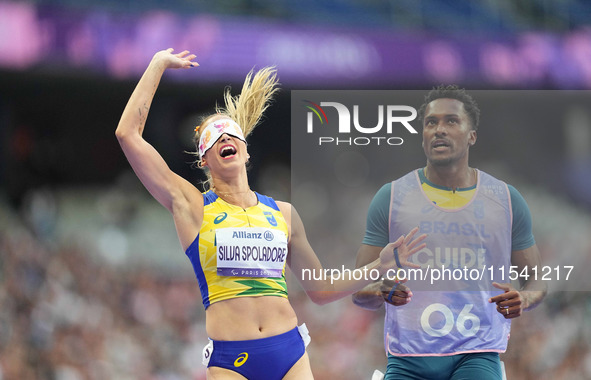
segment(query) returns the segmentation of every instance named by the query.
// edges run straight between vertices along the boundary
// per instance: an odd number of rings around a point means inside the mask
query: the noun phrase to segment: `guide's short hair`
[[[476,102],[471,95],[468,94],[465,89],[460,88],[456,85],[439,85],[431,90],[425,97],[425,99],[419,110],[419,120],[424,123],[424,117],[426,108],[428,104],[435,100],[444,98],[453,99],[460,101],[464,104],[464,108],[470,120],[471,124],[473,130],[477,130],[479,125],[480,110]]]

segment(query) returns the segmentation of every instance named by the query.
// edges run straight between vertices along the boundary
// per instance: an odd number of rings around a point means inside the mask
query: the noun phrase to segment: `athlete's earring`
[[[205,164],[204,160],[200,160],[198,161],[197,162],[197,167],[201,169],[205,166],[207,165]]]

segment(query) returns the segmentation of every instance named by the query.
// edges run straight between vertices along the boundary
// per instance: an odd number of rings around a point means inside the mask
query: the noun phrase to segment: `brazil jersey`
[[[256,193],[258,203],[254,206],[244,209],[226,202],[212,191],[204,193],[204,212],[202,226],[196,239],[186,251],[198,280],[203,302],[206,309],[213,303],[233,298],[265,295],[287,297],[287,287],[285,279],[285,265],[287,253],[288,227],[276,203],[272,198]]]

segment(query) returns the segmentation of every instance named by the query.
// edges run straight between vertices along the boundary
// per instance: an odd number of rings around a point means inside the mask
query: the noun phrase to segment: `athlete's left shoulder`
[[[514,208],[516,207],[529,209],[526,202],[524,197],[523,196],[513,185],[509,184],[507,184],[509,191],[513,207]]]
[[[500,182],[505,184],[507,183],[503,180],[487,172],[480,169],[476,169],[478,172],[480,179],[486,178],[492,180]]]
[[[529,208],[525,199],[522,195],[516,188],[516,187],[504,181],[494,177],[484,172],[480,172],[488,176],[498,183],[503,184],[509,192],[509,196],[511,201],[511,206],[514,215],[523,213],[529,215],[530,213]]]
[[[504,181],[493,176],[482,170],[478,170],[478,187],[480,188],[479,192],[489,196],[504,198],[510,193],[509,185]]]
[[[272,197],[258,193],[256,193],[259,203],[263,205],[267,206],[277,211],[281,211],[278,205],[278,201],[275,201]]]

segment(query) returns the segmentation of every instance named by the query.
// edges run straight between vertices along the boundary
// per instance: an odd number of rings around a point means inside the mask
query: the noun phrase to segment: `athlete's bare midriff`
[[[275,296],[259,296],[257,297],[241,297],[217,302],[209,306],[206,312],[206,330],[209,337],[214,340],[233,341],[258,339],[273,336],[284,333],[294,328],[297,324],[297,317],[287,298]]]

